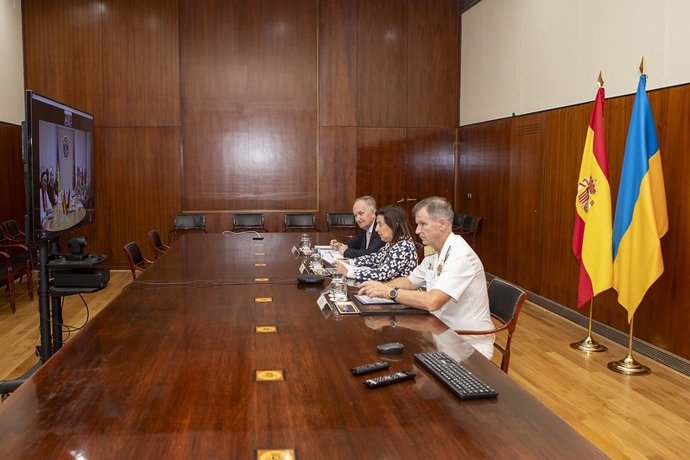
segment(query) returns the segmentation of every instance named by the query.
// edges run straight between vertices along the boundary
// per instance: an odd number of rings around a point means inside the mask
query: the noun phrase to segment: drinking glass
[[[346,301],[348,298],[348,286],[344,277],[339,273],[337,277],[334,273],[330,286],[330,295],[332,300],[337,301]]]

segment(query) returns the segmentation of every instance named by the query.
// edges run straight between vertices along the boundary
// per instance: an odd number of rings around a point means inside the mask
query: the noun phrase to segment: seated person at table
[[[409,276],[395,279],[386,284],[375,281],[368,281],[362,284],[358,293],[374,297],[394,299],[401,303],[428,310],[453,330],[469,330],[480,331],[493,329],[490,313],[485,274],[482,263],[477,255],[462,237],[452,233],[453,209],[448,201],[440,197],[430,197],[419,202],[414,208],[416,231],[425,245],[429,245],[437,252],[425,258]],[[462,336],[481,353],[490,359],[493,353],[493,335],[488,334],[480,336]],[[424,291],[416,290],[425,287]]]
[[[376,212],[376,230],[381,239],[386,244],[380,249],[374,253],[355,258],[352,263],[347,265],[336,261],[336,267],[339,272],[358,281],[369,280],[385,281],[410,274],[417,264],[417,254],[405,212],[402,208],[395,206],[388,206]]]
[[[331,246],[337,250],[347,258],[353,258],[373,253],[380,249],[384,244],[376,231],[376,203],[373,197],[369,196],[363,196],[356,199],[353,205],[353,213],[356,223],[362,230],[357,237],[347,240],[342,243],[336,240],[331,240]]]

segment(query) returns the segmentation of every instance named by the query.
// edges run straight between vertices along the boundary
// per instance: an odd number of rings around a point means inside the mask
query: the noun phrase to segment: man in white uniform
[[[428,310],[439,318],[451,329],[480,331],[493,329],[490,313],[485,274],[482,263],[477,255],[462,237],[452,233],[453,209],[448,201],[440,197],[429,197],[419,202],[414,208],[416,231],[425,245],[430,245],[437,253],[425,258],[409,276],[395,279],[385,284],[380,282],[368,281],[362,284],[359,293],[375,297],[380,297],[393,299],[401,303]],[[490,359],[493,353],[493,335],[482,335],[478,336],[462,336],[481,353]],[[417,291],[423,287],[426,291]]]

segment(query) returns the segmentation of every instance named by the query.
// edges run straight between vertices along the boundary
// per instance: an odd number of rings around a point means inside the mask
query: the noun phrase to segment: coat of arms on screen
[[[591,177],[583,179],[578,185],[578,203],[585,213],[588,213],[590,209],[595,203],[594,196],[597,192],[597,188],[596,179]]]
[[[64,159],[69,157],[70,149],[70,144],[69,139],[67,136],[63,136],[62,143],[62,147]]]

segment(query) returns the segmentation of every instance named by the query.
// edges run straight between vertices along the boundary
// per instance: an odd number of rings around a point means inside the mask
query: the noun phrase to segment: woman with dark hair
[[[386,244],[380,249],[374,253],[355,258],[350,265],[340,262],[336,262],[336,269],[348,277],[361,281],[370,280],[385,281],[409,275],[417,265],[417,253],[405,211],[401,208],[396,206],[386,206],[376,212],[376,230],[380,237]]]

